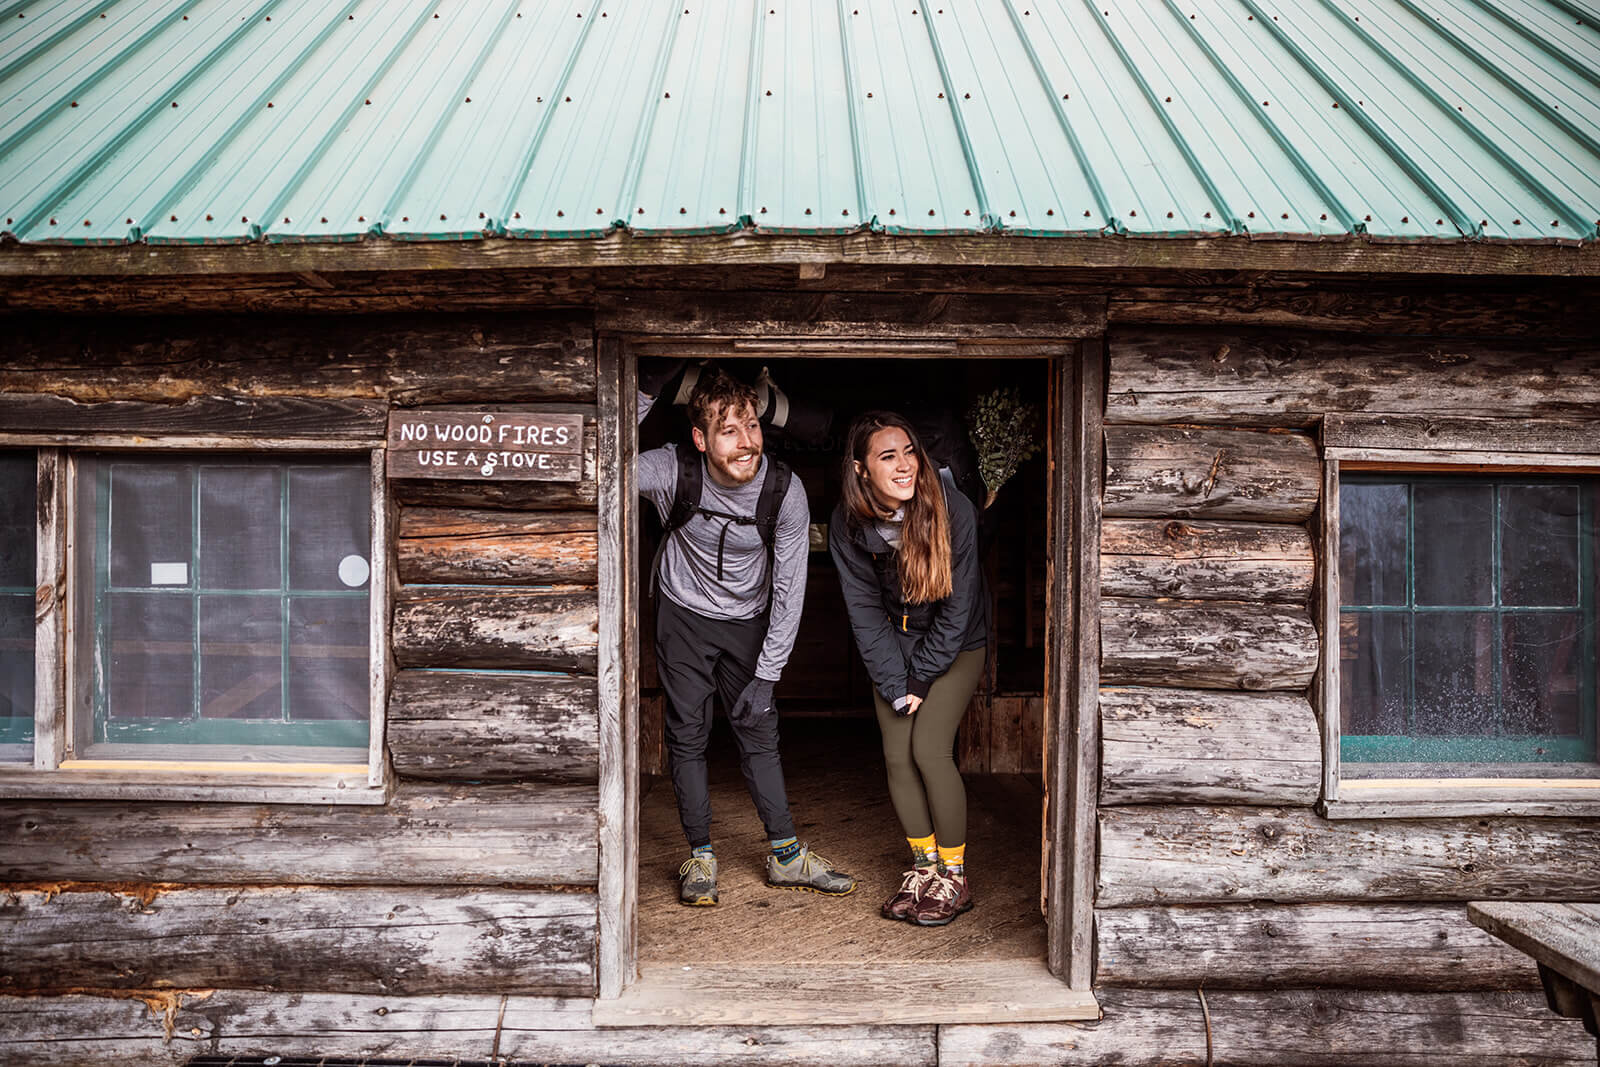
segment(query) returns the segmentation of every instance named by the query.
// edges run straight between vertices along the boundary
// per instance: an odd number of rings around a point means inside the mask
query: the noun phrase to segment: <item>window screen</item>
[[[79,599],[77,707],[92,714],[92,743],[365,747],[368,737],[370,488],[366,461],[229,457],[209,460],[98,456],[80,460],[78,481]]]
[[[1340,698],[1341,760],[1349,763],[1570,764],[1596,761],[1596,511],[1600,481],[1593,478],[1487,478],[1348,475],[1342,480],[1340,506]]]
[[[0,451],[0,747],[0,759],[27,759],[34,732],[34,663],[36,516],[36,458],[32,452]]]

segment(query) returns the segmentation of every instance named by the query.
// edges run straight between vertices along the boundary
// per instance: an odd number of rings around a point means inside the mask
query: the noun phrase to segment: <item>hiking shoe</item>
[[[966,877],[938,874],[931,878],[911,910],[910,921],[922,926],[939,926],[946,925],[962,913],[972,908],[973,902]]]
[[[716,885],[717,862],[715,857],[692,856],[680,868],[680,903],[687,906],[711,906],[718,903],[718,895]]]
[[[853,877],[833,869],[833,864],[803,845],[800,853],[787,863],[780,863],[775,856],[768,855],[766,864],[767,884],[777,888],[802,890],[837,896],[847,895],[855,890],[856,883]]]
[[[881,907],[880,911],[884,918],[894,920],[904,920],[909,918],[914,907],[927,883],[937,875],[937,867],[931,866],[917,866],[905,872],[900,887]]]

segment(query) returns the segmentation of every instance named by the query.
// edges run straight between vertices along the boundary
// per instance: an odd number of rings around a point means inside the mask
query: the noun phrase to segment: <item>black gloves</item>
[[[743,690],[729,712],[730,720],[740,724],[757,721],[772,713],[774,682],[757,677],[751,680]]]

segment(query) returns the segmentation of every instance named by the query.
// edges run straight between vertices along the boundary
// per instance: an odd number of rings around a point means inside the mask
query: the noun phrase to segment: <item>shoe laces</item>
[[[902,893],[916,893],[936,873],[932,868],[924,867],[915,867],[905,873],[900,891]]]
[[[712,868],[708,860],[700,856],[691,856],[691,858],[684,862],[679,869],[680,879],[693,871],[708,881],[713,877]]]
[[[943,900],[950,900],[956,898],[957,890],[953,879],[943,875],[934,876],[928,886],[923,891],[923,896]]]
[[[808,873],[815,870],[834,870],[834,865],[819,854],[806,847],[802,849],[801,864],[801,872]]]

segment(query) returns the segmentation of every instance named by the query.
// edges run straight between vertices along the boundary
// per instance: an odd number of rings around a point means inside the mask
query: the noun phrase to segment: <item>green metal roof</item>
[[[341,242],[379,234],[403,241],[601,236],[621,227],[643,235],[756,232],[1175,236],[1242,234],[1267,237],[1547,241],[1594,240],[1600,232],[1600,9],[1588,0],[1002,0],[738,0],[0,0],[0,233],[27,244]]]

